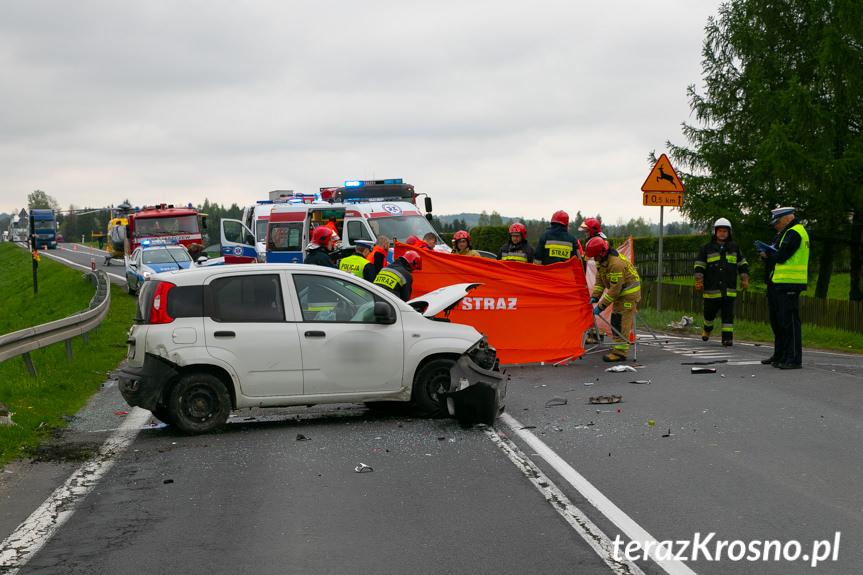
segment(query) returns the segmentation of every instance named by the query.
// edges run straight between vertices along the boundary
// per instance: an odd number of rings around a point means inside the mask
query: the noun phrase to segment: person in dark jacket
[[[713,329],[716,316],[721,312],[721,342],[723,346],[733,346],[733,331],[734,309],[737,293],[737,276],[741,278],[741,290],[748,290],[748,264],[738,244],[731,239],[732,225],[726,218],[718,218],[714,224],[712,239],[701,247],[694,266],[695,290],[703,294],[704,304],[702,340],[707,342]]]
[[[509,227],[510,241],[500,247],[497,255],[497,259],[503,261],[514,261],[528,263],[533,263],[534,259],[534,249],[527,241],[526,237],[527,233],[526,227],[520,223],[514,223]]]
[[[808,233],[794,214],[794,208],[783,207],[772,210],[772,224],[777,231],[771,246],[759,245],[760,256],[766,264],[768,302],[771,326],[774,333],[774,351],[772,356],[760,362],[784,369],[798,369],[802,367],[802,327],[799,312],[799,296],[806,289],[808,281],[808,265],[810,249]]]
[[[534,263],[545,265],[566,261],[574,257],[581,257],[582,253],[581,246],[577,238],[568,232],[569,216],[565,211],[559,210],[552,215],[551,225],[540,237],[534,255]]]
[[[391,264],[380,270],[373,283],[390,291],[399,297],[405,302],[411,299],[413,276],[413,271],[422,269],[421,258],[418,252],[410,250],[402,256],[398,258]]]
[[[311,239],[306,248],[306,255],[303,263],[328,267],[335,267],[329,254],[333,249],[336,237],[328,226],[319,226],[312,231]]]

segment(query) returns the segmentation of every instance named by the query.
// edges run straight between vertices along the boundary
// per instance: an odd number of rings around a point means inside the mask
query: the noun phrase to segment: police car
[[[185,247],[177,242],[169,242],[145,240],[140,247],[136,248],[127,259],[125,272],[127,289],[130,294],[135,295],[139,290],[144,282],[153,274],[182,269],[188,269],[192,264],[192,258]]]
[[[439,289],[406,303],[386,290],[338,270],[319,266],[271,263],[266,265],[213,266],[152,275],[140,290],[136,323],[129,329],[127,365],[117,371],[120,392],[128,404],[149,410],[159,419],[189,434],[208,433],[225,424],[232,409],[360,402],[375,405],[384,402],[406,402],[416,416],[452,415],[463,424],[492,423],[502,410],[507,380],[498,368],[495,351],[474,327],[429,319],[447,314],[476,284],[462,284]]]

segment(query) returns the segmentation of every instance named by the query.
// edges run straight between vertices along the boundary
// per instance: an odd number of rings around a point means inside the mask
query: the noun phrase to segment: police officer
[[[611,325],[614,329],[612,351],[602,358],[607,362],[625,361],[628,356],[630,331],[637,304],[641,298],[640,289],[641,285],[640,278],[634,265],[610,246],[608,241],[597,236],[590,239],[585,246],[585,257],[593,258],[597,266],[596,281],[590,302],[597,304],[593,311],[596,316],[608,307],[612,305]]]
[[[504,244],[499,250],[497,255],[497,259],[503,261],[515,261],[527,263],[532,263],[534,260],[534,249],[527,241],[526,237],[527,233],[526,227],[520,223],[514,223],[509,227],[510,241]]]
[[[545,265],[566,261],[575,256],[579,256],[580,246],[577,238],[568,232],[569,218],[567,212],[560,210],[552,215],[550,227],[541,234],[535,252],[534,263]]]
[[[733,337],[734,305],[737,293],[737,275],[741,277],[741,290],[748,290],[748,264],[739,246],[731,238],[731,222],[725,218],[719,218],[714,222],[712,239],[701,247],[694,265],[695,291],[703,293],[704,303],[702,341],[708,341],[717,313],[721,311],[721,342],[723,346],[733,346]]]
[[[374,272],[374,264],[368,261],[367,257],[371,252],[374,246],[373,242],[366,240],[355,240],[355,253],[342,259],[339,264],[339,269],[346,272],[351,273],[368,281],[373,282],[376,276]]]
[[[458,230],[453,236],[453,253],[460,255],[479,257],[481,257],[479,253],[472,248],[469,232],[462,230]]]
[[[312,231],[311,240],[306,249],[306,255],[303,263],[333,268],[334,266],[329,254],[333,250],[336,238],[331,228],[324,226],[318,226]]]
[[[412,272],[421,269],[421,258],[418,252],[410,250],[386,267],[381,269],[374,280],[374,284],[378,285],[390,291],[400,297],[403,301],[407,301],[411,299],[412,286],[413,279]]]
[[[794,214],[794,207],[782,207],[772,210],[772,223],[777,232],[771,249],[759,250],[760,256],[766,263],[768,302],[771,327],[774,333],[774,351],[772,356],[760,362],[782,369],[798,369],[802,367],[802,329],[799,311],[799,296],[806,289],[808,281],[808,266],[810,246],[808,233]]]

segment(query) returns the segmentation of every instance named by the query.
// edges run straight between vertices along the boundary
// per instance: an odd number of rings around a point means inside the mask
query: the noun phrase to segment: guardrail
[[[30,357],[30,352],[65,340],[67,357],[70,362],[73,360],[71,344],[71,339],[78,335],[83,335],[85,345],[88,343],[88,335],[90,331],[97,329],[106,316],[110,306],[110,286],[107,274],[103,270],[85,273],[82,277],[89,280],[94,285],[96,292],[87,309],[56,321],[28,328],[0,336],[0,362],[19,356],[23,357],[29,373],[32,377],[36,377],[37,373]]]

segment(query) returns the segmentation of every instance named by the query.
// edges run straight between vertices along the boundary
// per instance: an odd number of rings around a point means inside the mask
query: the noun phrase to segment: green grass
[[[846,273],[832,273],[828,290],[827,299],[848,300],[850,291],[850,274]],[[664,278],[662,283],[672,285],[683,285],[694,286],[694,277],[672,279]],[[766,292],[766,285],[759,278],[753,277],[750,280],[750,290],[757,293],[762,293]],[[814,295],[817,282],[817,276],[809,278],[806,294],[810,296]]]
[[[67,362],[65,345],[61,342],[30,353],[38,377],[31,378],[21,357],[12,358],[0,364],[0,400],[13,413],[12,420],[16,425],[0,425],[0,466],[27,454],[51,435],[52,430],[65,425],[64,415],[74,415],[107,378],[125,356],[125,339],[134,314],[134,300],[120,288],[111,286],[111,308],[98,331],[89,333],[89,345],[85,345],[81,336],[72,339],[73,362]],[[29,253],[9,243],[0,243],[0,293],[5,294],[0,303],[0,335],[59,319],[86,308],[95,292],[93,286],[82,278],[82,273],[42,256],[37,270],[38,292],[33,294],[32,261]]]

